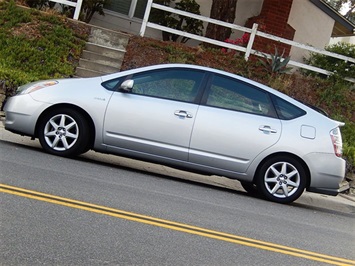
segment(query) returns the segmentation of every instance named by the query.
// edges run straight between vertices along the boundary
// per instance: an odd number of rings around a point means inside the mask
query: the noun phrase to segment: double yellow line
[[[355,261],[347,259],[336,257],[326,255],[309,251],[294,248],[244,237],[225,233],[206,229],[185,224],[138,214],[121,210],[74,200],[34,191],[8,185],[0,184],[0,192],[19,196],[38,200],[55,204],[88,211],[137,222],[156,226],[173,230],[206,237],[232,243],[251,247],[274,252],[326,263],[334,265],[351,265],[355,266]]]

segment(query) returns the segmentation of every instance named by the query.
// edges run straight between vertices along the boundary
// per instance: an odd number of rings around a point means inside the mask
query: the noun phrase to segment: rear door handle
[[[180,110],[176,110],[178,111],[175,111],[174,115],[175,115],[181,118],[191,118],[193,117],[192,114],[191,114],[186,111]]]
[[[260,125],[259,130],[264,132],[265,133],[277,133],[277,130],[273,129],[269,126],[264,125],[266,126],[261,126]]]

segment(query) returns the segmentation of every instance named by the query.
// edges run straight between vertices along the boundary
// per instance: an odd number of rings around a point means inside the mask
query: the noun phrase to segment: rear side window
[[[298,117],[302,116],[306,114],[306,112],[300,108],[280,98],[275,96],[271,97],[273,98],[274,103],[278,117],[283,120],[289,120],[294,119]]]
[[[236,111],[272,117],[276,117],[273,105],[270,98],[268,93],[255,87],[252,85],[232,78],[216,75],[215,75],[212,80],[206,99],[206,105]]]

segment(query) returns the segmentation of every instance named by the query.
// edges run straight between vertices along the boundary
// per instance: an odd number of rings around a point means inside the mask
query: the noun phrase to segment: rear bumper
[[[341,184],[344,179],[346,170],[346,163],[344,159],[335,156],[335,154],[321,153],[313,153],[306,156],[305,159],[309,167],[311,177],[310,184],[307,190],[313,192],[336,196],[340,192],[342,191]]]
[[[339,189],[335,190],[324,189],[320,188],[312,188],[306,189],[310,192],[312,192],[324,194],[334,196],[338,195],[338,193],[340,193],[349,189],[350,187],[348,182],[342,182],[340,185]]]

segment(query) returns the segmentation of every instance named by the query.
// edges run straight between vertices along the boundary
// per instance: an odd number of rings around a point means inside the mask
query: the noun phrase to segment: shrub
[[[332,57],[315,53],[311,53],[308,59],[306,57],[304,60],[306,63],[332,72],[337,76],[342,78],[351,77],[355,77],[355,63],[346,61]],[[348,57],[355,58],[355,45],[348,43],[343,43],[342,42],[324,47],[327,51],[343,55]],[[305,73],[313,76],[318,75],[324,77],[324,74],[318,74],[314,72],[306,71]]]
[[[81,11],[79,19],[87,23],[89,23],[92,17],[96,12],[101,15],[104,15],[104,4],[109,0],[85,0],[82,4]],[[25,3],[30,7],[39,9],[52,8],[54,7],[56,3],[48,0],[25,0]],[[61,9],[61,13],[66,16],[72,18],[74,14],[75,10],[75,8],[67,5],[61,4],[60,3]]]
[[[174,14],[161,10],[153,9],[150,17],[150,21],[157,24],[193,34],[201,35],[203,28],[203,22],[199,20]],[[200,15],[200,5],[194,0],[182,0],[175,4],[176,9]],[[178,38],[181,36],[171,33],[162,31],[162,37],[164,41],[171,41],[175,42],[179,41],[182,43],[186,43],[190,38],[184,37]],[[156,0],[155,2],[161,5],[170,6],[174,0]]]
[[[82,33],[89,30],[83,30],[82,26],[77,26],[72,28],[65,18],[51,15],[50,16],[29,10],[17,7],[13,1],[8,2],[2,2],[0,5],[0,83],[5,85],[6,96],[10,96],[19,85],[33,81],[43,79],[67,77],[74,75],[75,67],[86,42],[80,37],[88,36]]]

